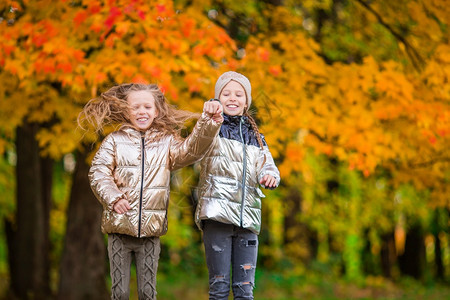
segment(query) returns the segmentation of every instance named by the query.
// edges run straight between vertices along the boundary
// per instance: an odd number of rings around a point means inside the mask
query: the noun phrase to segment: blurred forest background
[[[280,188],[265,192],[255,299],[450,299],[450,263],[450,6],[447,0],[284,0],[244,1],[222,0],[167,1],[127,0],[31,0],[13,1],[3,0],[0,8],[0,299],[109,299],[109,277],[104,238],[100,231],[101,206],[91,193],[87,177],[90,160],[98,145],[98,137],[93,133],[77,129],[76,117],[85,103],[115,84],[126,82],[157,82],[163,90],[168,100],[179,108],[199,112],[204,101],[212,97],[215,81],[221,73],[230,69],[244,73],[251,80],[253,88],[253,112],[281,171],[282,181]],[[191,195],[196,183],[198,169],[194,166],[173,173],[168,235],[162,237],[163,246],[158,277],[159,299],[207,299],[207,276],[200,233],[193,224],[194,199]]]

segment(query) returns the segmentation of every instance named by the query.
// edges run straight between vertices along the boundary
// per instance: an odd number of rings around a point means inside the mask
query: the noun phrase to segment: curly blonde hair
[[[137,91],[148,91],[153,95],[158,114],[151,125],[151,128],[161,132],[163,135],[174,134],[179,135],[181,130],[185,127],[185,122],[190,119],[199,118],[200,114],[177,109],[168,103],[163,93],[156,84],[125,83],[113,87],[100,95],[99,97],[91,99],[84,107],[78,117],[78,125],[82,128],[86,130],[84,126],[87,123],[94,127],[95,132],[99,134],[103,133],[104,127],[108,125],[123,124],[131,125],[129,113],[129,105],[127,100],[130,93]]]

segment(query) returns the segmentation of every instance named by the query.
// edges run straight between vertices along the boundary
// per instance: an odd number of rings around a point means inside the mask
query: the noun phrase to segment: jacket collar
[[[144,132],[138,130],[133,126],[129,124],[123,124],[119,129],[120,131],[124,131],[126,133],[130,136],[140,139],[143,135],[147,139],[153,137],[160,134],[160,131],[157,130],[151,127],[146,131]]]
[[[224,124],[233,125],[239,125],[242,119],[244,123],[248,123],[247,120],[248,118],[245,116],[238,115],[236,116],[232,116],[225,114],[224,115]]]

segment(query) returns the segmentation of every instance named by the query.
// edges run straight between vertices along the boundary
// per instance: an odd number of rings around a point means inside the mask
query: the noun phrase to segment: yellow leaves
[[[21,79],[24,78],[27,73],[25,68],[21,63],[14,61],[8,61],[10,60],[6,61],[4,65],[4,69],[9,72],[13,75],[17,75],[17,77]]]
[[[74,75],[69,78],[69,80],[64,80],[62,81],[63,87],[65,87],[70,84],[71,88],[75,94],[80,94],[85,91],[85,80],[83,76],[78,75]]]
[[[426,83],[426,87],[432,90],[434,94],[438,94],[438,97],[445,99],[450,99],[450,84],[447,83],[450,82],[450,45],[440,45],[427,65],[421,77],[422,80]]]
[[[93,19],[92,23],[89,28],[89,30],[94,32],[96,33],[100,33],[103,29],[103,24],[99,21],[101,21],[101,18],[99,17],[93,17]]]
[[[450,188],[447,182],[440,182],[436,184],[435,184],[430,196],[433,200],[430,205],[434,208],[439,207],[443,207],[450,208],[450,199],[448,196],[450,193]]]
[[[426,6],[427,10],[431,11],[436,18],[442,23],[448,25],[450,24],[450,9],[447,2],[446,1],[438,0],[429,0],[431,1],[427,1],[424,3]]]
[[[181,55],[189,51],[190,47],[189,43],[183,41],[177,40],[171,40],[169,44],[166,46],[168,50],[170,50],[172,55]]]
[[[115,31],[117,32],[119,37],[123,36],[124,35],[129,32],[131,25],[129,22],[125,22],[124,21],[120,22],[117,22],[115,26],[117,26],[116,27]]]
[[[386,69],[380,72],[376,77],[376,90],[378,91],[387,97],[392,99],[396,99],[397,101],[406,105],[413,100],[413,95],[414,87],[406,77],[401,71],[396,69],[400,66],[394,62],[384,63]]]
[[[418,99],[422,91],[428,93],[427,98],[431,96],[429,91],[422,87],[416,77],[407,73],[401,65],[394,62],[378,63],[371,57],[366,57],[361,65],[353,64],[349,65],[339,64],[328,66],[309,48],[305,47],[305,40],[298,31],[295,38],[285,34],[278,33],[273,36],[260,39],[251,39],[246,51],[248,55],[244,58],[245,68],[255,90],[264,89],[269,98],[273,100],[280,111],[286,125],[281,127],[268,114],[264,114],[264,131],[271,130],[278,134],[278,142],[283,141],[288,145],[299,126],[303,126],[312,133],[304,137],[305,147],[314,149],[316,154],[325,154],[349,162],[350,168],[359,170],[367,177],[379,166],[388,166],[391,160],[409,161],[419,149],[426,152],[436,148],[441,136],[448,138],[448,131],[444,129],[448,123],[442,122],[435,112],[448,110],[448,105],[440,108],[432,106]],[[286,174],[292,172],[297,158],[289,145],[285,151],[285,160],[281,166],[282,172]],[[420,139],[417,134],[422,124],[439,129],[440,134],[435,134],[438,130],[430,131],[430,137]],[[446,52],[442,50],[443,59]],[[304,42],[297,45],[297,41]],[[429,74],[435,73],[430,70]]]
[[[439,21],[432,17],[430,15],[426,8],[424,10],[424,4],[412,1],[408,5],[408,11],[411,18],[417,23],[413,28],[414,36],[413,34],[412,42],[418,44],[415,44],[416,48],[428,48],[431,42],[438,42],[443,38],[443,34],[440,27]],[[418,43],[424,43],[424,38],[426,38],[430,41],[427,45],[419,45]]]
[[[15,125],[34,108],[32,119],[41,121],[54,112],[59,116],[70,108],[77,111],[79,102],[87,101],[90,93],[94,96],[106,85],[123,82],[154,82],[160,85],[170,100],[183,107],[198,107],[201,100],[211,97],[215,80],[220,73],[231,68],[242,72],[251,79],[257,116],[263,124],[261,128],[277,158],[284,158],[281,168],[283,175],[301,171],[306,149],[335,158],[368,175],[378,167],[394,168],[418,157],[430,157],[445,150],[449,146],[450,50],[449,45],[439,45],[425,67],[423,73],[410,75],[400,63],[392,62],[380,63],[372,56],[364,57],[361,63],[326,63],[321,56],[321,46],[298,29],[303,20],[284,9],[277,9],[271,14],[279,31],[257,37],[251,36],[245,48],[246,54],[242,60],[236,60],[236,45],[223,29],[210,22],[198,7],[175,12],[172,1],[83,1],[81,6],[74,7],[64,4],[62,11],[59,6],[46,17],[31,15],[26,6],[23,17],[6,30],[0,24],[0,71],[20,81],[22,86],[30,89],[48,82],[62,83],[61,93],[76,94],[79,100],[64,98],[69,104],[64,107],[53,99],[41,99],[38,106],[33,99],[24,99],[28,93],[14,92],[8,101],[25,104],[14,116]],[[69,126],[65,124],[42,133],[42,143],[54,156],[59,152],[52,146],[58,135],[64,136],[72,143]],[[418,6],[410,6],[411,16],[406,16],[404,20],[416,19],[424,15]],[[432,8],[437,15],[437,1],[422,4]],[[38,1],[32,6],[35,10],[44,2]],[[9,112],[8,108],[0,104],[0,111]],[[298,139],[299,131],[308,133]],[[332,2],[321,2],[325,8]],[[419,23],[432,25],[429,20]],[[281,30],[289,27],[290,22],[293,30]]]
[[[7,141],[3,140],[5,139],[0,139],[0,154],[2,155],[6,152],[8,144]]]
[[[187,74],[184,79],[185,80],[188,87],[189,92],[200,92],[202,87],[203,83],[201,79],[197,74],[191,73],[189,74]]]
[[[122,69],[122,74],[124,77],[125,78],[129,78],[136,74],[137,68],[135,66],[131,65],[125,65],[120,67],[121,71]],[[125,81],[127,80],[122,80]]]
[[[0,100],[0,128],[2,129],[2,133],[7,135],[7,137],[12,138],[14,134],[15,127],[22,123],[23,117],[28,113],[30,100],[25,97],[25,93],[15,93]],[[12,87],[18,87],[13,80],[5,78],[3,75],[0,79],[2,79],[2,84],[8,84]]]
[[[73,152],[79,144],[79,139],[78,142],[74,136],[74,132],[72,127],[70,131],[65,128],[61,124],[57,124],[50,129],[52,130],[45,129],[41,129],[39,133],[35,136],[38,140],[40,147],[44,149],[42,152],[43,155],[47,155],[56,159],[61,158],[63,154]]]
[[[317,0],[305,0],[307,1],[302,1],[302,5],[309,9],[321,9],[326,11],[326,10],[330,9],[331,5],[332,5],[333,1],[329,0],[315,1]]]

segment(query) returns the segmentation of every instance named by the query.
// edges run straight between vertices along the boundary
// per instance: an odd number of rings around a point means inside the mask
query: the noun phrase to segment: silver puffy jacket
[[[172,135],[165,136],[155,142],[155,137],[159,132],[149,130],[144,134],[127,125],[122,126],[119,130],[108,135],[102,143],[92,162],[89,175],[92,190],[103,207],[102,223],[101,227],[103,233],[119,233],[137,237],[161,236],[167,232],[167,213],[169,198],[170,171],[174,170],[193,163],[201,159],[210,147],[219,130],[221,124],[217,123],[203,114],[195,126],[192,132],[185,140],[176,138]],[[113,209],[114,203],[123,197],[129,201],[131,209],[124,214],[118,214]]]
[[[259,181],[267,174],[274,176],[277,180],[277,187],[280,180],[280,175],[269,150],[264,140],[264,150],[260,148],[254,132],[245,116],[226,116],[218,137],[215,140],[213,145],[201,162],[201,170],[199,184],[197,191],[198,203],[196,208],[195,219],[197,226],[202,230],[202,220],[213,220],[246,228],[259,235],[261,225],[261,198],[265,197],[259,187]]]

